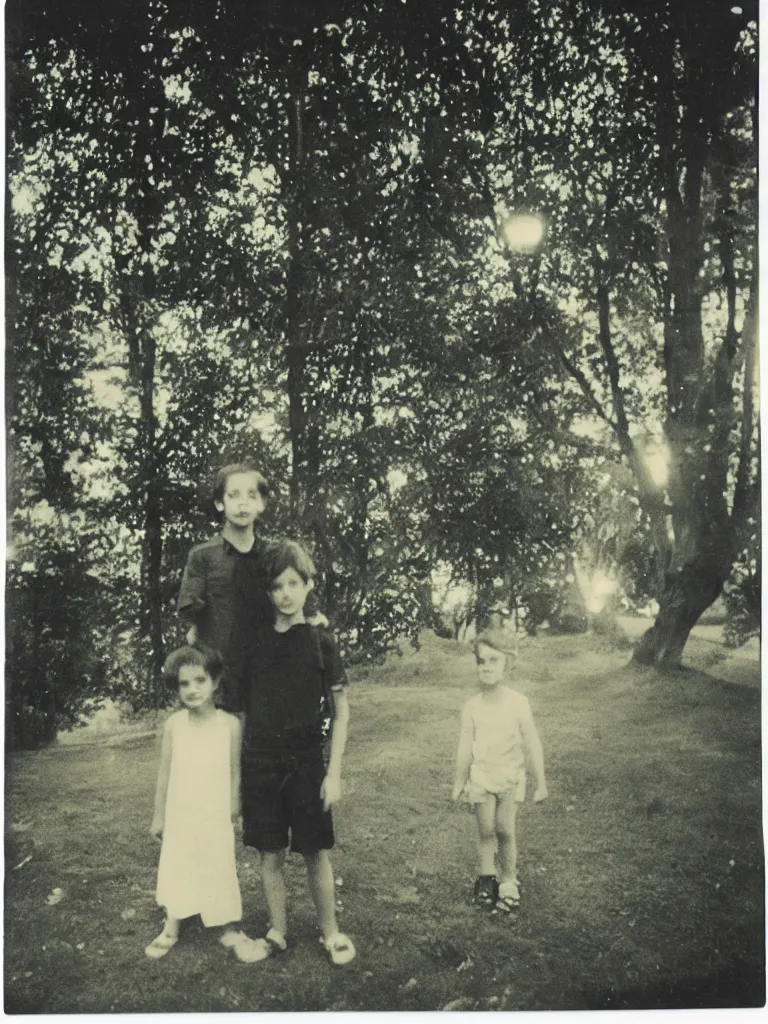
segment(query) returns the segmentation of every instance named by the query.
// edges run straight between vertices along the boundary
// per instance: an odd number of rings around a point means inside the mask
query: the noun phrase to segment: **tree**
[[[489,600],[499,573],[516,600],[533,574],[545,579],[570,553],[599,461],[626,460],[657,550],[659,620],[636,657],[675,664],[702,600],[718,588],[756,522],[753,374],[754,271],[753,28],[708,0],[692,12],[675,0],[647,5],[528,1],[511,7],[444,0],[425,5],[309,3],[113,4],[107,17],[90,2],[53,8],[32,0],[9,11],[10,187],[15,207],[9,250],[13,424],[21,476],[31,472],[53,502],[126,529],[126,555],[111,576],[101,549],[84,547],[95,568],[114,582],[113,607],[156,673],[170,627],[174,591],[185,548],[208,521],[196,504],[196,485],[224,451],[257,450],[289,493],[276,518],[310,541],[324,566],[324,601],[350,641],[372,653],[424,620],[431,561],[439,557],[461,570]],[[504,230],[508,214],[537,210],[548,220],[545,245],[524,253]],[[616,439],[608,452],[571,428],[596,418]],[[653,449],[669,458],[669,480],[661,485],[648,467]],[[120,391],[110,407],[96,398],[96,383]],[[139,614],[124,597],[131,584],[140,590]],[[137,555],[141,580],[128,583]]]
[[[539,27],[521,38],[512,31],[512,18],[499,20],[494,42],[499,59],[493,83],[500,100],[492,129],[475,135],[471,159],[463,149],[458,164],[471,174],[479,215],[503,228],[505,213],[526,208],[540,211],[549,221],[548,246],[522,270],[517,252],[507,250],[510,294],[529,294],[531,315],[517,321],[530,353],[543,344],[581,392],[585,410],[610,425],[619,451],[634,473],[640,501],[651,524],[657,556],[659,616],[634,653],[637,662],[678,665],[691,627],[722,589],[735,559],[734,539],[754,508],[757,482],[754,398],[754,350],[756,325],[754,103],[754,27],[749,15],[712,2],[695,5],[672,2],[645,5],[527,4]],[[457,176],[456,150],[445,147],[436,166],[446,204]],[[668,478],[655,480],[648,463],[648,439],[668,458]]]

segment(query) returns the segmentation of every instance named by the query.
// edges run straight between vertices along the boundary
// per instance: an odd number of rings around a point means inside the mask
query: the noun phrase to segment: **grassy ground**
[[[483,914],[467,901],[474,874],[474,820],[449,802],[458,707],[473,687],[473,663],[465,647],[428,637],[422,651],[399,658],[357,680],[350,694],[353,718],[345,775],[346,795],[335,816],[340,841],[334,855],[342,927],[357,940],[359,958],[346,968],[332,968],[320,950],[300,860],[291,857],[287,880],[292,914],[290,951],[278,960],[242,966],[192,923],[167,959],[151,963],[142,953],[163,920],[153,901],[158,848],[148,835],[158,742],[140,733],[117,743],[102,739],[13,757],[7,772],[5,999],[6,1012],[99,1012],[268,1010],[575,1009],[760,1005],[764,996],[764,884],[761,824],[759,665],[753,660],[729,682],[726,659],[692,643],[694,668],[668,680],[626,666],[627,657],[587,637],[536,640],[522,654],[519,685],[531,699],[545,747],[551,797],[544,805],[526,805],[519,819],[523,905],[514,919]],[[239,861],[248,932],[258,934],[266,925],[255,859],[244,850]]]

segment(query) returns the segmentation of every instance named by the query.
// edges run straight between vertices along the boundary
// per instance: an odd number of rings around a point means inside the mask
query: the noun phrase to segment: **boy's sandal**
[[[499,910],[510,912],[518,909],[520,904],[520,897],[519,886],[516,881],[502,883],[499,887],[499,891],[496,906]]]
[[[348,936],[342,933],[337,933],[326,940],[321,937],[320,941],[328,953],[333,964],[338,965],[343,965],[348,963],[356,957],[356,950],[352,941]]]
[[[235,949],[240,945],[249,943],[254,941],[247,936],[242,930],[238,931],[231,930],[225,932],[220,936],[219,941],[222,946],[227,949]]]
[[[265,937],[253,940],[242,933],[242,939],[233,946],[235,954],[242,963],[256,963],[277,955],[286,951],[287,945],[285,937],[274,928],[270,928]]]
[[[480,906],[485,907],[492,908],[496,905],[499,893],[498,884],[496,877],[492,875],[484,875],[478,877],[475,883],[473,897],[475,903]]]
[[[150,958],[155,959],[159,959],[165,956],[178,941],[178,935],[170,935],[163,930],[145,949],[145,954]]]

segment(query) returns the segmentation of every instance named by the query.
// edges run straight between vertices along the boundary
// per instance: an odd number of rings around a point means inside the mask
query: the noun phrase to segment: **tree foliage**
[[[47,566],[42,576],[17,570],[9,587],[11,627],[41,588],[68,594],[76,566],[97,580],[117,628],[88,647],[107,685],[122,687],[136,703],[152,703],[165,646],[174,640],[173,598],[188,545],[214,526],[198,490],[225,453],[258,456],[276,485],[267,528],[293,532],[311,543],[323,569],[322,598],[352,656],[370,657],[434,617],[427,594],[436,563],[472,586],[482,614],[498,598],[532,607],[553,579],[561,594],[570,561],[603,507],[618,550],[647,576],[649,546],[656,550],[652,588],[662,612],[637,656],[660,664],[678,662],[691,625],[739,564],[754,564],[758,489],[754,394],[755,272],[755,12],[714,3],[565,0],[516,4],[343,2],[183,5],[167,2],[48,5],[32,0],[8,6],[8,377],[12,507],[21,515],[45,501],[56,517],[82,516],[82,543],[26,533],[24,563]],[[525,252],[506,231],[510,214],[533,210],[547,222],[544,245]],[[604,501],[601,480],[621,459],[634,480],[615,507]],[[71,607],[88,634],[90,584]],[[669,464],[666,480],[650,471],[654,452]],[[641,526],[627,532],[625,501]],[[114,552],[94,541],[113,534]]]

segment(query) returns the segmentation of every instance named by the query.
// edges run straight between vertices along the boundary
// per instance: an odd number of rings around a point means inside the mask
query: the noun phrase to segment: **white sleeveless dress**
[[[181,919],[198,914],[207,928],[241,920],[242,906],[236,868],[234,831],[231,819],[231,774],[230,759],[231,733],[229,715],[220,710],[208,720],[199,725],[192,722],[185,708],[171,716],[172,754],[156,895],[157,901],[172,917]]]

